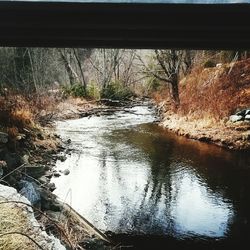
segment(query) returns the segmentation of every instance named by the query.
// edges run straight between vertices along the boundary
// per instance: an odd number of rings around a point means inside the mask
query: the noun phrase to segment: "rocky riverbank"
[[[17,134],[15,138],[11,137],[5,132],[0,132],[0,183],[4,185],[9,185],[13,187],[10,193],[6,186],[1,186],[1,190],[6,190],[6,194],[16,192],[17,196],[28,201],[26,206],[35,208],[35,214],[40,226],[49,234],[54,235],[59,238],[63,245],[68,249],[82,249],[83,247],[87,249],[91,246],[96,245],[100,245],[104,248],[110,243],[106,236],[101,233],[71,208],[67,205],[57,199],[53,192],[56,186],[50,181],[53,176],[59,176],[62,174],[70,174],[68,170],[62,173],[55,171],[54,167],[57,161],[65,161],[64,153],[69,151],[68,146],[70,140],[63,142],[58,135],[54,134],[53,121],[57,119],[75,118],[95,114],[99,108],[100,104],[90,103],[88,106],[86,102],[85,103],[68,105],[68,109],[60,107],[63,111],[57,117],[52,114],[42,114],[40,119],[44,119],[44,127],[29,129],[24,128],[24,134]],[[1,194],[0,198],[9,201],[12,199]],[[2,233],[8,233],[4,228],[0,228]],[[30,217],[25,214],[24,217],[28,221]],[[30,224],[31,231],[36,229],[32,225]],[[28,249],[38,249],[32,245]],[[62,249],[56,246],[52,249]],[[5,215],[0,212],[0,217]],[[23,209],[26,209],[24,205]]]

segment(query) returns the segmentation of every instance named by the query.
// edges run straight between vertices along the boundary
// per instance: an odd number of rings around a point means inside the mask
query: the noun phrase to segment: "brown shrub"
[[[10,95],[11,96],[0,97],[0,123],[2,127],[11,128],[23,129],[25,127],[32,127],[34,123],[34,119],[33,114],[30,108],[29,104],[23,97]]]
[[[54,97],[47,94],[44,94],[25,96],[8,91],[8,93],[0,96],[0,129],[7,132],[11,138],[16,138],[17,135],[24,132],[24,128],[32,129],[39,123],[39,119],[42,113],[48,112],[52,112],[58,100]]]

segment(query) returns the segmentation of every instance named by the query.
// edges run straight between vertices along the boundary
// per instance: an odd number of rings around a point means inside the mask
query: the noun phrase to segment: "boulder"
[[[6,144],[8,141],[8,134],[3,132],[0,132],[0,144]]]
[[[22,180],[21,179],[20,184],[22,187],[19,193],[29,200],[32,206],[33,205],[39,204],[41,199],[40,194],[38,190],[38,187],[36,183],[27,181],[26,180]]]
[[[70,173],[69,169],[65,169],[63,172],[64,176],[65,175],[71,174]]]
[[[244,120],[244,117],[241,115],[231,115],[229,118],[230,121],[232,122],[236,122]]]

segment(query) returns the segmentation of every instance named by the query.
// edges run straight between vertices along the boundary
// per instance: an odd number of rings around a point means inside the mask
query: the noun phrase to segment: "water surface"
[[[153,109],[147,106],[138,106],[120,111],[113,114],[58,122],[56,131],[66,140],[70,138],[73,150],[65,162],[57,162],[58,170],[70,169],[70,174],[59,178],[52,178],[58,188],[54,191],[61,199],[67,202],[100,230],[118,233],[129,233],[139,235],[162,235],[182,239],[223,239],[227,238],[240,240],[248,239],[250,235],[249,217],[250,213],[250,159],[248,153],[236,153],[222,149],[218,147],[176,136],[164,130],[154,123],[155,113]]]

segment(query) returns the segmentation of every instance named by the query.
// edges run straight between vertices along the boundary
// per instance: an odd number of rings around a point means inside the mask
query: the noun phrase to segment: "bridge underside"
[[[22,2],[0,1],[0,46],[69,47],[102,47],[109,48],[113,47],[122,48],[174,48],[207,49],[248,49],[250,46],[250,4],[213,4],[209,5],[201,4],[108,4],[100,3],[92,4],[74,3]]]

